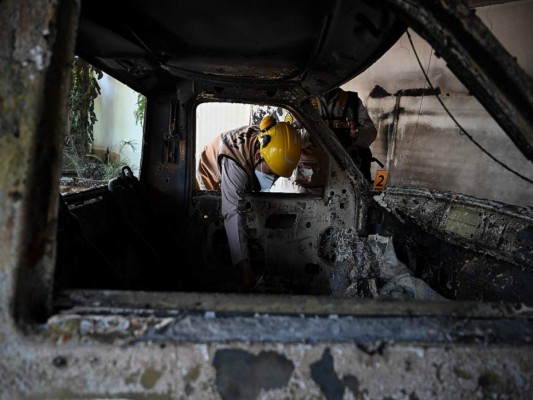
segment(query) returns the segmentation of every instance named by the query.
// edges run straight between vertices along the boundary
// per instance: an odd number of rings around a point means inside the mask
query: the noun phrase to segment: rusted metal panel
[[[246,196],[246,227],[249,232],[249,240],[254,243],[251,250],[251,257],[257,257],[257,264],[263,265],[263,281],[258,290],[273,282],[267,282],[273,275],[285,277],[285,285],[307,293],[330,294],[330,285],[338,286],[342,284],[335,281],[335,266],[330,254],[336,240],[335,235],[343,231],[355,232],[361,229],[359,214],[363,212],[362,198],[356,194],[349,180],[333,157],[330,157],[327,183],[320,194],[303,193],[299,194],[281,193],[253,194]],[[219,240],[225,237],[223,219],[220,209],[220,193],[212,192],[196,191],[191,202],[188,239],[190,243],[186,248],[192,250],[191,259],[202,259],[217,264],[222,269],[224,263],[228,264],[227,253],[221,252],[224,241]],[[348,245],[340,246],[335,247],[349,254],[352,250]]]
[[[4,298],[4,304],[9,304],[11,315],[23,320],[44,319],[51,309],[51,290],[55,245],[55,220],[57,204],[57,195],[53,189],[58,186],[60,158],[65,121],[66,93],[70,80],[70,62],[73,53],[75,32],[79,7],[78,2],[58,3],[45,1],[32,5],[9,1],[2,4],[1,34],[4,54],[0,61],[2,96],[0,103],[2,109],[0,143],[0,159],[3,165],[0,172],[2,212],[0,216],[2,253],[10,256],[2,257],[0,272],[6,275],[6,282],[11,282],[2,293],[16,298]],[[14,283],[17,291],[11,292]]]
[[[533,212],[531,208],[505,205],[501,203],[478,199],[455,193],[446,193],[436,192],[421,188],[389,188],[388,190],[374,197],[377,202],[402,220],[411,219],[415,221],[424,229],[451,243],[459,244],[463,247],[473,249],[477,251],[531,270],[533,266],[533,259],[531,255],[533,248],[531,241],[527,239],[533,230]]]
[[[57,172],[61,125],[68,58],[72,53],[69,42],[75,27],[76,2],[41,2],[32,5],[5,0],[0,7],[0,36],[13,46],[3,50],[7,57],[0,57],[1,85],[10,96],[0,98],[0,122],[9,129],[0,133],[0,253],[0,385],[3,399],[135,398],[139,399],[212,398],[216,399],[273,398],[495,398],[528,398],[532,388],[531,309],[457,304],[361,303],[353,298],[337,302],[330,298],[229,296],[202,296],[160,293],[72,293],[49,314],[52,283],[47,277],[54,265]],[[325,143],[338,164],[335,172],[336,184],[322,196],[323,204],[312,200],[311,211],[318,214],[318,224],[310,217],[306,220],[261,220],[258,229],[291,229],[294,224],[326,225],[334,221],[330,244],[344,243],[341,249],[325,246],[324,258],[335,255],[335,262],[355,262],[360,253],[347,251],[356,236],[351,227],[362,228],[367,200],[369,189],[338,142],[320,132],[325,126],[312,111],[301,92],[286,90],[280,98],[310,116],[316,136]],[[173,96],[153,94],[147,142],[157,141],[143,160],[148,162],[146,187],[161,195],[164,212],[187,204],[190,176],[185,165],[175,166],[176,156],[182,161],[193,124],[182,107],[173,115],[166,103],[157,104],[157,99],[169,100]],[[425,227],[465,241],[473,232],[472,246],[495,247],[495,252],[517,252],[519,242],[530,244],[529,234],[519,235],[530,217],[489,207],[498,218],[476,218],[477,205],[467,201],[455,208],[437,207],[429,209],[432,222]],[[491,229],[482,222],[495,223],[495,233],[507,223],[518,232],[507,242],[492,241],[486,246],[476,234]],[[279,215],[295,214],[299,200],[288,205],[281,199]],[[169,122],[177,124],[179,155],[166,145],[177,139]],[[267,99],[273,94],[267,90],[256,94],[248,87],[247,98]],[[403,206],[416,220],[416,205],[408,198]],[[403,200],[385,195],[384,206],[399,204]],[[35,51],[34,40],[47,51]],[[181,267],[177,253],[172,266]],[[215,88],[209,93],[219,93],[223,89]],[[57,104],[47,107],[56,96]],[[18,320],[13,319],[16,304]]]

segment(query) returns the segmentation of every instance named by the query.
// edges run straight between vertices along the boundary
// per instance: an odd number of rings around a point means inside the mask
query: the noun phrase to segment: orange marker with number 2
[[[385,187],[387,182],[388,174],[388,170],[377,170],[376,172],[376,176],[373,183],[373,189],[376,190],[384,190]]]

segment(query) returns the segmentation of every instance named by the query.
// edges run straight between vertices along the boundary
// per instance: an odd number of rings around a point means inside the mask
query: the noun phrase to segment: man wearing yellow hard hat
[[[253,191],[268,191],[278,177],[289,177],[298,164],[301,152],[301,136],[290,124],[276,121],[272,116],[266,116],[261,122],[259,127],[254,125],[241,127],[221,134],[205,147],[200,156],[198,176],[206,190],[221,190],[222,198],[222,212],[233,264],[241,271],[243,291],[251,291],[255,283],[255,276],[251,267],[248,251],[244,214],[245,208],[244,194]]]

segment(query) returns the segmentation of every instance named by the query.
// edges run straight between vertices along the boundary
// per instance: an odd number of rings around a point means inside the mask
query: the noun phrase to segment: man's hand
[[[345,122],[336,122],[335,124],[335,128],[342,129],[349,129],[350,131],[349,135],[353,142],[357,139],[359,135],[359,130],[358,132],[359,125],[357,121],[353,119],[349,119],[347,118]]]

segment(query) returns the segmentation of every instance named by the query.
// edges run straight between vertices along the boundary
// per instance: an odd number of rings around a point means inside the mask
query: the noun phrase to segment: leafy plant
[[[94,124],[98,121],[94,109],[94,101],[100,95],[101,91],[98,81],[104,75],[101,71],[76,56],[73,61],[72,72],[72,85],[69,93],[68,104],[68,116],[67,131],[65,137],[65,141],[63,163],[64,169],[74,169],[79,177],[80,176],[86,163],[86,156],[89,152],[91,144],[94,140],[93,132]]]
[[[144,122],[145,113],[146,107],[146,97],[143,95],[139,93],[137,99],[136,109],[134,111],[134,116],[136,124],[139,125],[143,126]]]
[[[128,147],[133,151],[137,150],[135,141],[131,140],[127,141],[123,140],[116,145],[116,152],[110,152],[109,147],[103,157],[93,154],[87,154],[87,161],[88,161],[81,171],[81,176],[89,179],[98,180],[109,180],[118,176],[120,173],[123,166],[128,165],[133,168],[134,168],[129,159],[123,155],[124,149]]]

